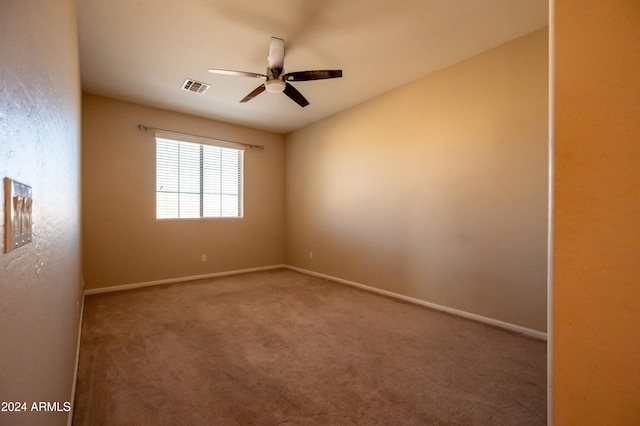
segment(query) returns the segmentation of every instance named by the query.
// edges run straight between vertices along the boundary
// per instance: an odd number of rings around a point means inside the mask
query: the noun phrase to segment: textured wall
[[[287,260],[288,264],[541,331],[546,332],[546,280],[548,109],[548,34],[546,28],[386,94],[340,114],[287,135],[286,144]]]
[[[93,288],[193,276],[284,263],[284,147],[281,135],[86,94],[83,98],[82,140],[84,280],[87,288]],[[152,131],[144,132],[136,128],[139,123],[171,130],[266,146],[263,151],[245,149],[244,204],[244,217],[239,219],[155,220],[155,139]],[[201,262],[202,253],[207,255],[207,262]]]
[[[553,362],[553,417],[555,425],[640,425],[640,85],[640,4],[637,0],[585,1],[557,0],[555,4],[554,47],[554,88],[553,305],[552,334]]]
[[[22,401],[30,404],[35,401],[66,402],[71,395],[78,326],[77,304],[81,294],[80,253],[79,168],[80,86],[77,52],[77,36],[74,1],[70,0],[45,1],[27,0],[3,0],[0,5],[0,177],[6,176],[30,185],[33,190],[33,242],[8,254],[0,253],[0,401]],[[35,425],[65,424],[68,413],[0,413],[0,425]],[[3,225],[0,235],[4,242],[4,210],[1,210],[0,221]]]

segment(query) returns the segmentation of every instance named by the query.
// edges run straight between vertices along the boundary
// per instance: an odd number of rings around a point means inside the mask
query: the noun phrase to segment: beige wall
[[[548,108],[548,31],[543,29],[286,136],[286,199],[287,231],[286,262],[291,265],[533,329],[546,333],[546,284]]]
[[[80,86],[74,0],[43,1],[27,0],[3,0],[0,4],[0,178],[9,177],[32,186],[33,201],[33,242],[9,253],[4,254],[4,191],[0,190],[2,195],[0,213],[0,310],[0,401],[25,401],[30,409],[32,401],[68,402],[71,397],[78,332],[78,305],[81,295],[81,274],[79,167]],[[66,425],[68,412],[39,413],[35,412],[12,413],[0,412],[0,425]]]
[[[553,269],[553,318],[552,322],[553,372],[553,417],[555,425],[637,425],[640,421],[640,67],[640,3],[636,0],[594,1],[575,1],[557,0],[555,4],[554,100]]]
[[[284,261],[284,149],[282,136],[266,132],[91,95],[83,95],[82,139],[84,280],[86,288],[92,288],[145,282],[280,264]],[[144,132],[136,128],[139,123],[167,129],[240,142],[264,145],[263,151],[249,149],[245,150],[244,219],[155,220],[155,142],[153,131]],[[207,263],[201,261],[202,253],[207,255]]]

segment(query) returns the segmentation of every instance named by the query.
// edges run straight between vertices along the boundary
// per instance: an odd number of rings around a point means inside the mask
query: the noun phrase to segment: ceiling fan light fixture
[[[265,86],[267,91],[271,93],[279,93],[283,92],[286,86],[285,82],[279,79],[272,79],[274,80],[269,80],[265,82]]]

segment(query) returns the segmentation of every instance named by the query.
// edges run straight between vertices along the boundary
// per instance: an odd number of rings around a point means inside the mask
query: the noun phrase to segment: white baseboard
[[[462,317],[485,323],[541,340],[547,340],[547,333],[542,332],[502,321],[460,310],[414,298],[400,294],[343,279],[320,273],[288,265],[285,265],[286,268],[302,273],[327,279],[368,291],[416,304]]]
[[[270,266],[258,267],[238,270],[226,271],[214,273],[192,276],[174,278],[152,281],[120,285],[96,288],[94,289],[86,289],[83,294],[87,295],[104,293],[127,290],[158,285],[167,284],[197,280],[239,274],[243,273],[254,272],[287,267],[286,265],[272,265]]]
[[[83,294],[80,301],[79,320],[78,325],[77,342],[75,363],[74,367],[74,371],[71,394],[70,400],[71,408],[68,417],[67,426],[72,426],[73,416],[75,401],[77,381],[79,365],[79,361],[81,341],[83,320],[84,306],[84,296]]]
[[[175,278],[98,288],[85,290],[83,294],[87,295],[119,291],[151,286],[174,283],[239,274],[244,273],[268,270],[280,268],[285,268],[309,275],[320,277],[365,290],[430,308],[495,326],[541,340],[547,340],[547,333],[542,332],[510,323],[464,311],[426,301],[351,281],[320,273],[284,264],[229,271],[193,276]]]

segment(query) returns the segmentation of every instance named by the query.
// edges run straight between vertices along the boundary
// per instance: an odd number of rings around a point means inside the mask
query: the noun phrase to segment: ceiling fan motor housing
[[[286,86],[286,83],[282,80],[278,78],[274,78],[276,79],[271,79],[266,81],[265,83],[265,87],[268,92],[273,93],[278,93],[283,92]]]

